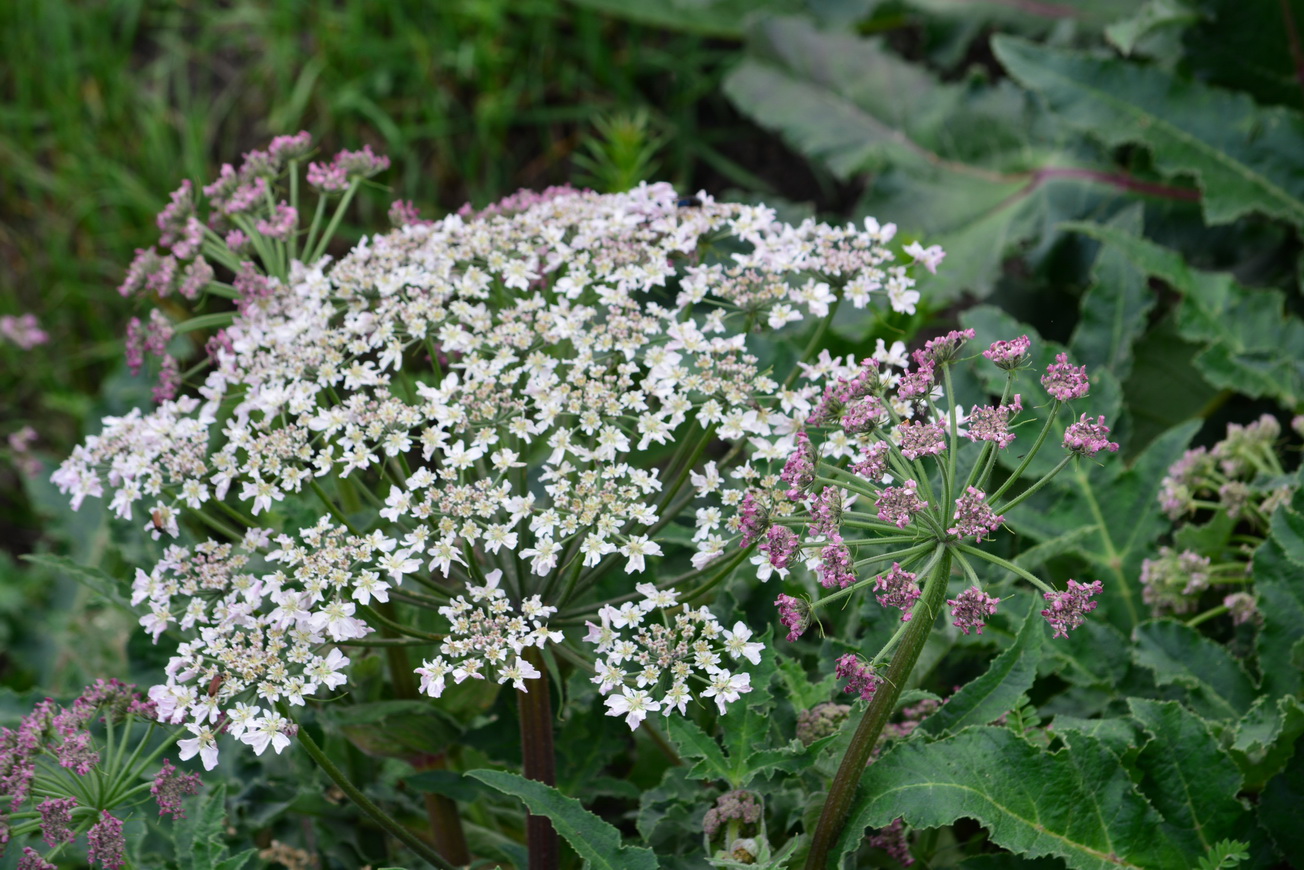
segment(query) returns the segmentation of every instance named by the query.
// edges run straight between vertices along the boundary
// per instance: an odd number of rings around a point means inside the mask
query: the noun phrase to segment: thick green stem
[[[556,765],[553,741],[553,716],[550,697],[549,678],[541,652],[537,647],[529,647],[523,657],[542,673],[539,678],[527,681],[527,692],[517,694],[523,761],[523,772],[526,777],[551,786],[556,786]],[[528,814],[526,827],[529,870],[557,870],[559,863],[559,838],[547,817]]]
[[[945,548],[940,560],[928,578],[923,595],[916,604],[909,627],[884,676],[884,681],[866,709],[832,783],[812,840],[812,846],[805,865],[806,870],[824,870],[829,866],[831,850],[842,833],[851,804],[869,758],[919,657],[934,622],[943,605],[952,558],[949,548]]]

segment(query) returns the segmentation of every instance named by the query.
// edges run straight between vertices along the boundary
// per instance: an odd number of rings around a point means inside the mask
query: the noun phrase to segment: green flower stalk
[[[53,867],[52,861],[85,835],[91,864],[113,870],[126,864],[121,818],[153,798],[160,814],[184,819],[181,799],[199,792],[199,775],[179,772],[166,758],[158,765],[161,755],[179,738],[160,735],[153,703],[134,692],[135,687],[112,680],[99,680],[65,708],[47,699],[22,720],[16,730],[0,728],[0,856],[9,844],[40,835],[48,849],[44,854],[26,844],[20,866]],[[188,757],[184,747],[179,757]]]
[[[983,560],[1033,583],[1048,604],[1042,612],[1057,638],[1082,625],[1103,585],[1070,580],[1065,591],[1055,591],[1031,574],[981,548],[981,544],[1001,527],[1007,513],[1044,486],[1072,460],[1116,449],[1103,418],[1082,417],[1067,426],[1063,436],[1064,459],[1040,479],[1013,490],[1034,455],[1046,443],[1061,407],[1088,394],[1087,374],[1061,354],[1041,378],[1050,397],[1039,434],[1020,465],[1004,482],[996,482],[996,453],[1014,442],[1016,420],[1026,413],[1022,397],[1013,392],[1016,373],[1028,360],[1028,337],[995,343],[982,354],[1009,374],[999,403],[963,414],[954,402],[950,371],[974,331],[964,329],[933,340],[913,354],[913,367],[903,353],[880,353],[859,363],[828,361],[809,378],[810,411],[802,426],[786,438],[787,457],[778,475],[758,469],[737,513],[742,544],[756,543],[772,571],[787,572],[800,558],[831,593],[815,601],[780,593],[775,605],[792,641],[818,620],[820,611],[857,594],[873,594],[882,606],[899,611],[900,628],[869,661],[850,653],[837,660],[836,675],[847,680],[846,691],[869,703],[833,782],[814,839],[807,868],[823,868],[843,824],[856,784],[939,613],[947,606],[955,628],[980,633],[1001,600],[984,591],[974,563]],[[970,583],[955,599],[946,599],[947,581],[957,568]]]

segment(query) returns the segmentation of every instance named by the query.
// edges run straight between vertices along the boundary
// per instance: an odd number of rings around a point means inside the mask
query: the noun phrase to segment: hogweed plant
[[[346,692],[350,664],[373,649],[384,651],[394,697],[439,699],[467,681],[491,681],[518,692],[525,775],[554,783],[549,667],[592,667],[609,713],[633,727],[704,704],[723,710],[752,689],[746,669],[762,652],[743,623],[726,628],[702,602],[746,557],[725,517],[732,496],[718,485],[726,474],[747,474],[748,443],[786,438],[805,418],[805,398],[758,357],[754,344],[806,320],[817,320],[807,359],[840,302],[863,308],[876,299],[908,312],[918,298],[907,266],[893,263],[891,226],[784,225],[765,207],[719,203],[701,194],[686,206],[666,184],[606,196],[564,188],[516,195],[490,208],[423,222],[405,202],[390,210],[397,230],[363,239],[337,261],[325,254],[351,197],[388,162],[366,149],[311,163],[308,135],[279,138],[198,192],[186,183],[160,218],[161,248],[140,251],[121,290],[164,303],[128,331],[128,362],[134,369],[159,356],[156,408],[107,419],[53,476],[75,506],[87,497],[106,497],[116,517],[143,525],[166,545],[158,562],[137,569],[130,598],[148,635],[177,641],[165,681],[148,692],[161,720],[180,726],[207,769],[220,763],[224,735],[261,753],[282,751],[295,740],[383,828],[438,867],[469,861],[455,806],[443,797],[430,804],[435,851],[359,791],[295,719],[312,698]],[[675,546],[658,534],[688,510],[698,521],[698,548],[687,572],[658,582],[636,582]],[[556,840],[545,819],[529,818],[531,867],[556,866]],[[179,298],[229,298],[236,307],[172,323]],[[182,371],[178,336],[214,329],[201,361]],[[587,647],[564,630],[587,622]],[[921,249],[917,257],[931,268],[941,252]]]
[[[1183,616],[1191,627],[1227,614],[1234,625],[1253,624],[1261,618],[1253,588],[1252,555],[1267,537],[1272,516],[1281,505],[1289,503],[1298,485],[1297,474],[1286,471],[1282,461],[1282,427],[1275,417],[1265,414],[1249,425],[1229,424],[1224,438],[1212,446],[1190,449],[1168,469],[1159,494],[1160,507],[1173,523],[1173,546],[1162,546],[1156,558],[1143,560],[1141,573],[1142,597],[1154,616]],[[1295,417],[1291,428],[1304,435],[1304,417]]]
[[[734,521],[743,547],[755,544],[771,570],[783,574],[804,562],[829,594],[814,600],[781,592],[775,603],[790,642],[819,621],[820,613],[857,595],[874,595],[881,606],[899,614],[900,628],[870,660],[849,653],[836,662],[836,675],[847,680],[845,690],[868,704],[829,791],[805,866],[822,869],[842,827],[857,783],[940,611],[945,607],[960,632],[980,632],[1001,601],[985,590],[974,564],[983,562],[1030,582],[1044,598],[1043,615],[1056,637],[1067,637],[1097,605],[1102,583],[1069,580],[1066,589],[1054,590],[1029,572],[982,548],[999,531],[1007,515],[1070,464],[1117,450],[1103,418],[1080,415],[1065,427],[1059,445],[1065,456],[1037,481],[1022,480],[1037,453],[1049,444],[1060,413],[1088,395],[1087,372],[1060,354],[1040,378],[1045,394],[1033,400],[1013,391],[1019,371],[1027,366],[1030,344],[1027,336],[993,343],[981,356],[1007,373],[1004,391],[996,404],[973,407],[966,415],[956,403],[951,368],[965,356],[975,332],[964,329],[933,339],[907,357],[903,348],[885,348],[863,360],[824,357],[802,369],[800,426],[753,453]],[[1022,458],[1008,474],[997,460],[1038,417],[1042,420]],[[946,598],[948,580],[957,569],[970,584],[952,600]]]
[[[159,814],[183,819],[182,798],[199,792],[199,775],[178,771],[163,755],[181,735],[161,739],[153,702],[116,680],[100,680],[63,708],[49,699],[38,704],[14,729],[0,728],[0,857],[11,843],[23,851],[17,866],[26,870],[51,870],[62,853],[76,849],[84,834],[90,866],[116,870],[127,863],[123,823],[135,810],[153,799]],[[183,761],[199,750],[193,741],[182,740],[176,746]],[[45,842],[45,851],[28,844],[39,836]]]

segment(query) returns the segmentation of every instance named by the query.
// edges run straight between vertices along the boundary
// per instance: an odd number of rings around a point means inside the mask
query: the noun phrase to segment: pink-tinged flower
[[[882,678],[877,675],[873,667],[863,663],[858,656],[852,653],[848,653],[837,660],[835,671],[837,677],[850,679],[844,692],[857,695],[863,700],[868,701],[872,699],[878,688],[882,683]]]
[[[770,527],[759,549],[768,555],[769,562],[774,568],[782,570],[786,568],[799,546],[799,539],[797,535],[792,529],[785,526],[776,525]]]
[[[1022,365],[1028,358],[1030,346],[1030,339],[1026,334],[1016,339],[995,341],[988,349],[983,352],[983,356],[990,360],[1001,369],[1008,371],[1015,369]]]
[[[312,135],[307,131],[301,131],[297,134],[277,136],[271,140],[268,150],[269,155],[275,160],[281,163],[300,159],[308,154],[312,147]]]
[[[732,630],[727,629],[723,631],[725,650],[733,659],[745,658],[754,665],[760,665],[760,655],[764,648],[764,644],[757,642],[749,642],[753,632],[743,621],[737,621]]]
[[[986,494],[973,487],[968,487],[966,493],[956,500],[955,526],[947,530],[949,534],[962,538],[971,537],[980,542],[988,535],[996,531],[1004,520],[1003,516],[995,514],[985,500]]]
[[[48,798],[36,806],[40,816],[40,830],[47,844],[51,847],[70,842],[76,837],[71,825],[71,812],[78,805],[74,797],[66,798]]]
[[[863,477],[869,481],[877,483],[881,482],[886,472],[887,456],[890,452],[890,446],[884,441],[875,441],[863,449],[859,458],[851,464],[850,468],[852,472]]]
[[[903,420],[897,427],[895,432],[899,446],[903,455],[912,460],[924,455],[938,455],[946,449],[945,427],[941,421],[929,423],[920,423],[910,420]]]
[[[387,156],[374,154],[369,145],[357,151],[342,150],[335,155],[334,163],[343,169],[348,178],[369,178],[389,168],[391,162]]]
[[[106,811],[102,811],[100,820],[88,832],[88,860],[92,863],[97,863],[106,870],[117,870],[125,865],[125,839],[123,833],[123,823]]]
[[[58,870],[57,865],[46,861],[36,850],[26,845],[15,870]],[[8,841],[7,829],[3,829],[7,836],[0,840],[0,845]]]
[[[215,275],[211,266],[204,258],[199,258],[188,264],[183,271],[178,291],[184,298],[191,300],[195,299],[213,282]]]
[[[1021,396],[1016,393],[1011,404],[1006,405],[973,407],[968,422],[968,428],[964,435],[973,441],[988,441],[996,443],[999,448],[1004,449],[1015,440],[1015,434],[1008,429],[1010,419],[1022,410]]]
[[[779,611],[781,624],[788,629],[787,640],[791,642],[797,639],[806,629],[810,623],[810,605],[803,600],[781,593],[776,599],[775,604]]]
[[[1254,595],[1246,592],[1239,592],[1226,596],[1223,601],[1223,605],[1228,608],[1234,625],[1259,622],[1260,615]]]
[[[741,545],[745,547],[749,546],[766,531],[769,526],[769,510],[757,500],[754,493],[749,490],[744,496],[740,504],[739,515],[740,519]]]
[[[928,504],[917,496],[917,482],[910,478],[900,487],[886,487],[876,499],[875,505],[878,511],[877,518],[881,521],[895,524],[899,528],[905,528],[912,520],[914,515],[927,508]]]
[[[174,767],[168,759],[164,759],[162,766],[153,781],[150,790],[159,808],[159,815],[170,815],[175,819],[182,819],[186,818],[182,805],[182,798],[197,794],[201,784],[199,775],[193,772],[185,773]]]
[[[881,400],[873,396],[867,396],[855,401],[846,407],[841,418],[841,426],[846,433],[852,435],[871,433],[886,424],[888,420],[888,415],[885,407]]]
[[[953,625],[959,628],[967,635],[971,627],[981,636],[986,617],[995,613],[1000,599],[992,597],[984,593],[975,585],[964,590],[956,599],[947,602],[951,607],[951,615],[956,618]]]
[[[894,562],[890,570],[877,577],[873,588],[880,606],[895,607],[903,611],[901,622],[911,621],[913,604],[921,597],[921,591],[917,583],[917,574],[902,569],[899,563]]]
[[[844,588],[854,583],[855,577],[852,567],[850,553],[846,545],[839,541],[830,544],[821,550],[818,574],[819,582],[826,588]]]
[[[1102,592],[1102,584],[1100,580],[1085,585],[1069,579],[1067,591],[1044,593],[1044,597],[1051,605],[1040,613],[1053,628],[1053,638],[1067,637],[1069,632],[1083,625],[1086,614],[1091,612],[1098,606],[1098,602],[1090,599]]]
[[[1197,609],[1199,596],[1208,586],[1211,560],[1193,551],[1184,550],[1179,553],[1169,547],[1161,547],[1156,559],[1143,559],[1140,577],[1144,602],[1151,607],[1152,615],[1158,617],[1168,613],[1177,614],[1189,613]]]
[[[935,382],[935,367],[931,361],[926,360],[914,370],[907,373],[901,377],[897,389],[898,398],[905,399],[927,395]]]
[[[47,343],[49,339],[49,334],[40,328],[39,322],[33,313],[25,313],[19,316],[5,315],[0,317],[0,336],[8,340],[23,350],[30,350],[39,345]]]
[[[256,230],[264,236],[281,241],[285,241],[298,225],[298,211],[285,202],[280,202],[276,207],[274,216],[269,219],[260,219],[256,224]]]
[[[452,666],[442,657],[437,656],[434,660],[425,660],[420,668],[415,669],[415,673],[421,676],[420,691],[434,698],[440,698],[445,688],[446,677],[453,671]]]
[[[306,177],[310,186],[323,193],[330,193],[341,192],[347,189],[349,185],[348,177],[346,172],[336,161],[328,164],[314,162],[309,164]]]
[[[1075,366],[1069,363],[1066,354],[1062,353],[1056,356],[1056,362],[1049,365],[1046,374],[1041,378],[1041,382],[1051,396],[1060,401],[1066,401],[1087,396],[1090,385],[1085,366]]]
[[[421,220],[416,206],[411,201],[397,200],[392,203],[388,212],[388,218],[392,226],[397,227],[426,224],[431,222]]]
[[[841,490],[835,487],[825,486],[812,503],[809,510],[812,521],[809,531],[810,535],[817,537],[824,536],[833,541],[842,540],[839,531],[842,515],[842,501]]]
[[[789,486],[786,494],[789,499],[797,500],[805,497],[805,492],[815,480],[815,465],[816,461],[814,449],[805,431],[799,431],[796,436],[796,444],[781,473],[780,479]]]
[[[880,829],[875,833],[867,837],[867,842],[870,847],[885,850],[890,858],[896,861],[901,867],[911,867],[915,861],[909,850],[909,842],[902,818],[897,818],[888,826]]]
[[[251,726],[239,739],[253,748],[256,755],[261,755],[270,745],[278,755],[292,743],[289,734],[293,732],[293,724],[278,713],[272,712],[252,722]]]
[[[608,709],[607,715],[614,716],[625,716],[625,721],[631,730],[636,729],[649,712],[656,712],[660,710],[660,703],[652,698],[647,691],[640,689],[633,689],[628,686],[621,686],[621,694],[608,696],[604,702]]]
[[[1101,450],[1117,452],[1119,448],[1118,444],[1107,439],[1110,430],[1105,424],[1105,417],[1100,415],[1094,423],[1089,420],[1086,414],[1083,414],[1078,422],[1070,424],[1066,429],[1063,443],[1065,448],[1076,455],[1091,457]]]
[[[903,247],[903,252],[914,258],[916,262],[922,264],[930,273],[935,274],[938,266],[946,255],[944,250],[938,245],[933,245],[925,248],[917,241]]]
[[[924,347],[914,352],[914,357],[917,363],[922,366],[926,360],[929,364],[944,365],[955,361],[958,357],[960,351],[968,340],[975,337],[975,331],[971,328],[961,330],[953,330],[944,335],[930,340],[925,343]]]

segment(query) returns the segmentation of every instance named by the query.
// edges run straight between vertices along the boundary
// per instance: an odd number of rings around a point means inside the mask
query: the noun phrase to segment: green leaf
[[[467,776],[477,779],[498,790],[521,799],[532,814],[548,817],[557,831],[590,866],[610,870],[654,870],[659,866],[656,856],[650,849],[622,845],[620,832],[616,828],[585,809],[578,800],[568,797],[551,787],[508,772],[482,769],[465,772]]]
[[[186,799],[186,817],[173,823],[172,835],[175,845],[175,859],[178,870],[240,870],[258,851],[252,848],[232,856],[227,856],[226,833],[226,785],[220,784],[195,797]]]
[[[680,0],[641,0],[637,3],[631,3],[626,0],[570,0],[575,4],[593,9],[603,13],[660,28],[732,39],[741,38],[749,19],[759,14],[772,15],[795,13],[806,11],[808,4],[803,0],[764,0],[763,4],[754,0],[714,0],[708,3],[685,3]]]
[[[128,599],[119,592],[123,582],[98,568],[79,564],[69,557],[44,554],[29,554],[22,556],[24,560],[62,572],[70,576],[99,596],[128,613],[136,614]]]
[[[1201,16],[1181,0],[1147,0],[1131,17],[1114,22],[1104,29],[1106,37],[1124,56],[1132,54],[1139,44],[1160,32],[1176,30],[1200,20]]]
[[[1184,295],[1178,314],[1177,331],[1182,338],[1205,346],[1194,363],[1211,385],[1255,397],[1271,397],[1295,407],[1304,397],[1304,323],[1287,312],[1285,296],[1277,291],[1249,289],[1240,285],[1229,274],[1206,272],[1191,268],[1176,251],[1164,248],[1118,227],[1086,223],[1065,223],[1062,228],[1083,233],[1104,242],[1145,274],[1162,280]]]
[[[1136,663],[1151,670],[1158,685],[1176,685],[1186,689],[1193,709],[1207,718],[1218,720],[1239,720],[1250,708],[1257,693],[1254,685],[1237,660],[1232,657],[1227,649],[1180,622],[1165,619],[1145,622],[1137,627],[1134,633],[1135,645],[1133,655]]]
[[[1143,775],[1141,788],[1155,808],[1164,818],[1169,837],[1193,857],[1203,855],[1219,841],[1243,830],[1249,821],[1246,810],[1236,798],[1242,779],[1239,769],[1210,733],[1208,724],[1174,701],[1161,702],[1131,697],[1129,704],[1132,715],[1152,737],[1137,756],[1136,765]]]
[[[672,742],[681,756],[687,759],[696,758],[702,759],[692,768],[691,775],[695,777],[731,782],[733,770],[716,740],[707,734],[693,722],[685,717],[666,717],[665,728],[667,736]]]
[[[1020,39],[996,35],[992,42],[994,53],[1014,78],[1044,97],[1052,109],[1070,123],[1112,146],[1139,144],[1149,147],[1155,167],[1168,175],[1193,175],[1203,194],[1201,201],[1207,223],[1224,224],[1255,211],[1304,225],[1304,120],[1296,113],[1274,108],[1260,108],[1247,96],[1180,79],[1157,68],[1042,47]]]
[[[994,659],[986,672],[964,686],[920,724],[917,730],[934,736],[957,731],[969,726],[988,724],[1010,709],[1033,684],[1042,655],[1046,626],[1034,602],[1029,608],[1014,642]]]
[[[1101,742],[1125,765],[1130,769],[1136,755],[1139,751],[1141,742],[1137,727],[1131,720],[1120,718],[1108,718],[1088,719],[1062,714],[1055,716],[1049,730],[1072,745],[1071,735],[1078,734],[1085,735]]]
[[[1285,856],[1304,856],[1304,825],[1300,825],[1300,809],[1304,804],[1304,752],[1297,752],[1282,773],[1269,782],[1260,797],[1259,806],[1259,821]]]
[[[1304,585],[1299,581],[1303,570],[1298,559],[1304,552],[1298,533],[1304,496],[1297,491],[1291,504],[1274,513],[1270,536],[1255,552],[1253,563],[1254,580],[1262,622],[1257,638],[1257,656],[1262,675],[1260,690],[1269,696],[1298,695],[1304,687],[1304,676],[1292,660],[1293,649],[1304,637]]]
[[[832,674],[827,674],[818,682],[812,681],[799,661],[782,654],[770,653],[778,657],[778,671],[785,690],[795,710],[800,711],[807,710],[820,703],[826,702],[835,694],[837,681]]]
[[[1101,368],[1108,369],[1121,381],[1127,378],[1132,368],[1134,345],[1146,330],[1148,313],[1155,304],[1155,295],[1148,287],[1146,277],[1123,254],[1103,245],[1092,268],[1092,283],[1081,299],[1079,320],[1069,344],[1071,357],[1078,363],[1088,365],[1091,371]],[[1120,212],[1108,225],[1137,236],[1142,232],[1143,210],[1138,203]]]
[[[962,83],[942,83],[921,65],[908,63],[876,39],[819,29],[805,20],[767,19],[752,31],[748,57],[725,78],[725,92],[737,106],[763,126],[779,131],[793,147],[844,179],[868,170],[876,173],[871,195],[862,208],[889,215],[905,232],[942,245],[948,253],[945,267],[927,280],[931,299],[953,298],[966,289],[983,296],[999,277],[1005,251],[1041,234],[1058,220],[1083,214],[1099,193],[1078,179],[1027,170],[1030,163],[1049,162],[1030,155],[1027,118],[1021,95],[1007,84],[988,85],[975,78]]]
[[[1295,696],[1289,695],[1273,698],[1262,694],[1237,725],[1230,751],[1245,777],[1245,790],[1260,791],[1265,783],[1282,771],[1296,750],[1296,742],[1304,732],[1304,706]]]
[[[388,700],[369,703],[333,706],[319,715],[323,724],[339,731],[358,748],[372,756],[402,758],[445,752],[457,740],[463,729],[438,707],[425,700]]]
[[[1070,747],[1053,754],[1039,750],[1004,728],[971,728],[937,742],[912,741],[899,744],[867,769],[860,794],[835,852],[842,856],[858,847],[866,827],[881,827],[900,816],[915,828],[944,826],[964,817],[975,819],[988,830],[993,843],[1031,858],[1053,854],[1079,870],[1103,870],[1191,866],[1189,858],[1165,833],[1160,815],[1138,793],[1114,754],[1102,742],[1081,734]]]

